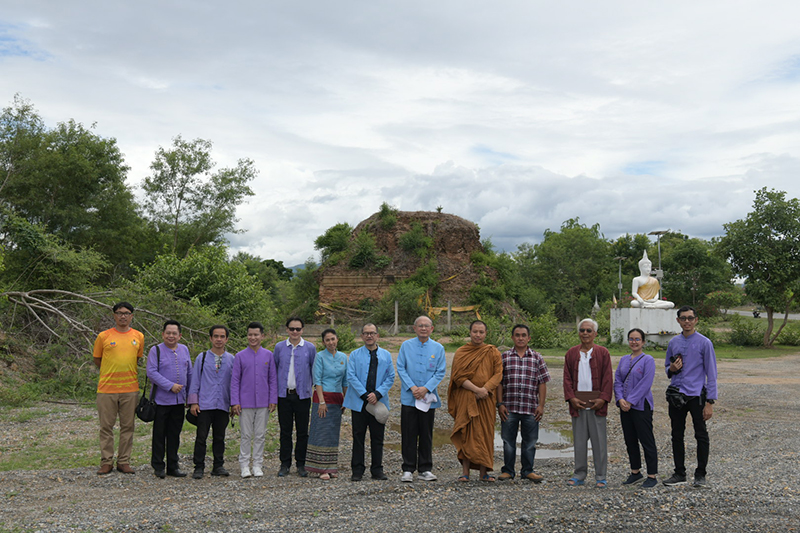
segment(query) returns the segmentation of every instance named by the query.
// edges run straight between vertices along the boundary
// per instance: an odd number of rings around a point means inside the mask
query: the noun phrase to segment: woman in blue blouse
[[[348,384],[346,375],[347,361],[347,354],[337,351],[338,337],[334,329],[326,329],[322,334],[322,339],[326,349],[317,353],[313,368],[314,389],[311,420],[306,466],[307,471],[321,474],[319,479],[328,480],[338,476],[338,451],[343,400]]]
[[[654,402],[651,390],[655,374],[655,362],[652,356],[643,353],[645,334],[641,329],[635,328],[628,332],[628,342],[632,351],[629,356],[623,356],[616,370],[614,387],[617,406],[620,408],[621,423],[630,463],[631,473],[623,485],[631,485],[644,479],[641,470],[642,462],[639,443],[643,446],[648,475],[642,486],[651,488],[657,485],[657,451],[653,430],[653,410]]]

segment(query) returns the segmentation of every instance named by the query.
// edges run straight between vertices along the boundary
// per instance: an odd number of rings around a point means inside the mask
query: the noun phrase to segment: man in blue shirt
[[[706,421],[712,417],[714,403],[717,398],[717,371],[714,347],[710,340],[696,331],[698,317],[695,309],[689,306],[682,306],[677,313],[677,319],[682,329],[682,334],[671,339],[666,353],[665,364],[667,376],[671,379],[671,388],[678,388],[673,393],[668,390],[669,414],[671,422],[673,453],[675,468],[674,474],[662,483],[667,486],[682,485],[687,483],[685,460],[684,436],[687,414],[691,413],[697,445],[697,467],[695,471],[693,486],[699,488],[706,487],[706,469],[709,457],[710,441],[706,425]]]
[[[153,383],[153,391],[150,396],[156,404],[156,414],[153,425],[151,463],[156,476],[163,479],[167,476],[182,477],[187,476],[179,467],[178,451],[180,443],[180,435],[183,425],[187,395],[192,378],[192,364],[188,348],[178,342],[181,337],[181,324],[174,320],[167,320],[164,324],[162,335],[163,342],[149,351],[146,368],[148,377]],[[166,450],[166,465],[164,459]]]
[[[446,373],[445,350],[441,344],[429,338],[434,329],[431,319],[426,316],[419,316],[414,323],[414,330],[417,336],[404,342],[401,346],[397,360],[397,373],[401,381],[401,428],[403,468],[402,482],[413,482],[413,471],[419,471],[419,480],[434,481],[438,478],[432,473],[432,448],[435,410],[442,405],[436,389]]]
[[[304,322],[299,316],[287,319],[286,326],[288,339],[275,344],[274,358],[277,369],[278,391],[278,417],[280,429],[280,450],[279,454],[281,463],[278,476],[283,477],[289,474],[292,457],[292,432],[294,424],[296,431],[295,458],[298,476],[307,477],[305,466],[307,451],[313,381],[313,368],[316,355],[316,349],[313,343],[305,341],[302,337]]]
[[[362,339],[365,345],[351,353],[347,365],[348,388],[344,400],[343,407],[351,409],[353,438],[351,465],[352,472],[351,481],[361,481],[365,468],[364,456],[366,431],[369,427],[371,443],[371,474],[373,480],[388,480],[382,466],[385,420],[379,421],[373,413],[383,413],[388,416],[388,393],[394,383],[395,373],[391,354],[386,350],[378,346],[378,332],[375,324],[365,324],[362,328]]]
[[[221,325],[213,325],[210,330],[211,350],[200,354],[195,358],[192,382],[188,397],[191,413],[197,417],[197,431],[193,457],[195,467],[192,477],[196,479],[203,479],[209,430],[213,429],[212,449],[213,453],[213,463],[212,476],[229,476],[229,472],[224,468],[225,434],[230,418],[231,374],[234,360],[234,356],[225,350],[229,335],[228,327]]]

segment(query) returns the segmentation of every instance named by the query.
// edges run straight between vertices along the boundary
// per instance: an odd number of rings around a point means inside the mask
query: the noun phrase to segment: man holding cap
[[[401,346],[397,361],[397,372],[401,381],[401,424],[403,468],[402,482],[413,482],[413,471],[418,470],[420,479],[426,481],[434,481],[438,478],[432,473],[432,449],[435,409],[442,405],[436,389],[446,373],[445,350],[441,344],[429,338],[434,328],[431,319],[426,316],[419,316],[414,323],[414,330],[417,337],[405,341]]]
[[[382,464],[385,423],[388,417],[388,392],[394,383],[395,375],[391,354],[378,346],[378,332],[375,324],[364,324],[361,335],[365,345],[351,353],[347,365],[347,377],[349,385],[344,400],[343,407],[351,409],[352,416],[353,440],[351,464],[352,473],[351,481],[361,481],[365,468],[364,456],[365,452],[365,438],[368,427],[370,432],[372,461],[371,472],[373,480],[388,480],[383,470]]]

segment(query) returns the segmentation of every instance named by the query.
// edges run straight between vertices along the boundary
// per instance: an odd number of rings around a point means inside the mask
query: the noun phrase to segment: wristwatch
[[[715,400],[713,399],[707,399],[706,402],[707,403],[712,405],[715,404]]]
[[[501,407],[499,406],[503,406],[506,404],[503,402],[497,402],[496,405],[497,408]]]

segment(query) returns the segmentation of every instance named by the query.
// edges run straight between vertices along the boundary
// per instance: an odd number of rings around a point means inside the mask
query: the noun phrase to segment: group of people
[[[210,349],[197,355],[192,363],[188,348],[181,343],[181,324],[171,319],[163,323],[162,342],[149,350],[146,366],[155,413],[152,437],[151,465],[157,478],[188,476],[180,467],[178,453],[184,418],[188,416],[197,427],[193,458],[195,479],[204,478],[208,435],[212,432],[213,476],[230,476],[224,465],[225,433],[232,416],[240,418],[239,470],[242,478],[264,476],[263,459],[268,415],[277,410],[280,432],[279,477],[288,476],[293,462],[300,478],[314,472],[324,481],[338,476],[338,452],[342,414],[349,408],[352,418],[351,481],[361,481],[366,471],[365,454],[366,432],[370,434],[372,480],[388,480],[383,468],[383,443],[390,407],[388,393],[400,376],[402,482],[433,481],[433,431],[436,411],[442,404],[438,389],[447,372],[444,346],[432,339],[433,323],[428,316],[419,316],[414,323],[415,336],[401,344],[395,367],[390,353],[378,345],[379,333],[375,324],[365,324],[360,331],[363,345],[348,356],[338,350],[338,335],[333,328],[322,332],[323,351],[318,353],[314,344],[303,338],[304,321],[296,316],[286,320],[286,337],[271,351],[264,348],[264,325],[253,321],[247,328],[247,348],[234,355],[226,351],[230,331],[222,324],[209,328]],[[513,348],[501,354],[495,346],[486,343],[487,325],[478,319],[470,325],[470,342],[455,352],[446,402],[453,421],[451,439],[463,471],[458,481],[470,481],[471,470],[478,470],[480,481],[514,480],[518,437],[521,433],[521,478],[537,483],[544,478],[534,470],[536,444],[545,406],[550,375],[542,355],[530,348],[530,328],[520,323],[512,329]],[[569,486],[585,485],[588,468],[588,444],[591,440],[597,488],[607,487],[606,415],[614,394],[630,460],[631,473],[624,485],[644,480],[639,443],[644,449],[648,486],[656,485],[657,457],[652,421],[655,360],[643,352],[645,335],[639,328],[627,333],[631,354],[622,358],[613,378],[608,350],[594,343],[598,323],[586,318],[578,326],[581,343],[565,353],[563,386],[572,419],[575,465]],[[672,383],[668,392],[675,471],[664,485],[686,484],[684,437],[686,415],[691,412],[698,446],[698,462],[693,484],[704,486],[710,441],[705,425],[717,396],[715,355],[710,341],[695,330],[698,315],[690,306],[677,311],[683,333],[669,342],[665,366]],[[130,326],[135,308],[123,301],[113,307],[115,326],[99,334],[94,347],[94,361],[100,370],[97,393],[101,455],[100,476],[112,472],[114,464],[114,425],[119,418],[120,432],[116,470],[133,475],[130,460],[138,386],[137,364],[144,351],[144,336]],[[495,414],[500,416],[504,463],[498,478],[493,475]]]

